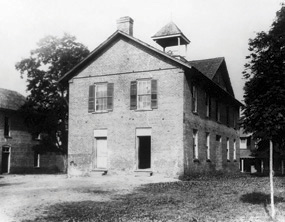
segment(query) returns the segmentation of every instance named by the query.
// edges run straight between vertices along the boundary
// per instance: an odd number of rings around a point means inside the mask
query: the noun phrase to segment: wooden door
[[[96,145],[97,153],[97,168],[102,168],[106,169],[107,167],[108,154],[107,149],[107,138],[98,138],[96,139],[97,143],[97,147]]]

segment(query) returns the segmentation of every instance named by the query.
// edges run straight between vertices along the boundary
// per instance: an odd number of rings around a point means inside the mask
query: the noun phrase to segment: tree
[[[273,144],[275,152],[284,153],[285,143],[285,74],[285,5],[282,4],[281,9],[276,13],[276,17],[269,31],[257,33],[255,38],[249,40],[249,47],[250,55],[246,58],[249,60],[245,65],[245,70],[243,74],[246,80],[245,87],[244,86],[245,93],[244,98],[245,106],[243,109],[242,125],[246,132],[253,132],[253,137],[261,141],[270,141],[270,165],[272,165],[272,151]],[[273,188],[272,171],[272,166],[270,167],[271,188]],[[272,215],[274,218],[274,204],[272,207]]]
[[[66,34],[64,34],[62,38],[52,36],[48,36],[40,40],[37,45],[38,47],[30,52],[30,57],[23,59],[16,64],[16,69],[20,71],[21,77],[26,76],[27,80],[27,90],[29,93],[26,102],[22,108],[26,123],[30,132],[34,135],[40,134],[44,135],[40,144],[34,147],[38,152],[43,152],[53,150],[61,151],[63,154],[67,154],[67,141],[68,135],[67,131],[68,115],[68,90],[66,86],[59,85],[57,81],[61,77],[89,54],[89,51],[86,46],[76,41],[76,37]]]

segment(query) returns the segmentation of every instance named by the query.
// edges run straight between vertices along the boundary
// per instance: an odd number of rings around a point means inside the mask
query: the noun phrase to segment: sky
[[[244,82],[242,74],[246,62],[245,57],[249,54],[248,47],[248,40],[255,37],[259,31],[268,31],[275,17],[277,11],[281,8],[281,4],[285,0],[103,0],[0,0],[0,87],[17,91],[23,95],[27,95],[25,78],[21,79],[20,74],[15,68],[15,64],[30,55],[30,51],[36,48],[39,40],[48,35],[61,36],[66,33],[76,36],[77,40],[87,46],[90,51],[94,49],[116,31],[116,19],[127,15],[134,19],[134,37],[139,39],[157,48],[162,49],[151,38],[154,34],[170,21],[174,22],[191,42],[188,48],[186,59],[190,60],[205,59],[219,57],[225,57],[228,70],[236,98],[241,101],[243,100],[243,90]]]

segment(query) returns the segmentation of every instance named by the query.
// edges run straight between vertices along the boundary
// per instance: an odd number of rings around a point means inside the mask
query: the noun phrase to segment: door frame
[[[152,128],[150,127],[138,127],[136,128],[135,145],[135,157],[136,167],[136,171],[148,171],[152,169],[152,159],[153,161],[152,154],[152,135],[151,137],[152,132]],[[150,136],[150,168],[144,169],[140,169],[139,166],[139,137],[143,137],[141,136]]]
[[[93,141],[92,152],[91,150],[92,154],[92,158],[91,156],[92,160],[91,159],[92,166],[92,170],[94,170],[98,169],[97,166],[97,138],[106,138],[107,142],[107,151],[108,149],[108,135],[107,137],[108,132],[107,128],[98,128],[93,130]]]
[[[95,137],[94,152],[94,159],[93,164],[94,162],[93,166],[93,169],[108,169],[108,141],[107,137]],[[98,168],[98,157],[97,152],[98,150],[97,145],[97,141],[101,139],[105,139],[106,141],[107,156],[107,160],[105,161],[107,161],[106,166],[107,164],[106,168]]]
[[[3,153],[8,153],[7,169],[7,172],[4,172],[8,174],[10,173],[10,168],[11,152],[11,146],[7,145],[3,145],[2,148],[1,164],[2,164],[1,166],[1,170],[3,174]],[[4,149],[7,149],[7,151],[4,151]]]

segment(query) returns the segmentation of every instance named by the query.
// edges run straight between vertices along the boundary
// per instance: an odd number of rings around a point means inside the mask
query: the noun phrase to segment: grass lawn
[[[87,201],[78,201],[59,203],[47,207],[45,214],[32,221],[66,221],[70,222],[77,221],[194,221],[250,221],[254,222],[263,221],[270,221],[269,178],[267,177],[235,176],[228,177],[224,176],[215,176],[213,177],[207,177],[193,178],[188,181],[184,181],[150,184],[142,185],[133,192],[126,195],[117,195],[110,201],[105,202]],[[275,189],[275,197],[277,217],[277,221],[285,221],[285,177],[274,177]],[[99,191],[88,189],[89,195],[95,195]]]

